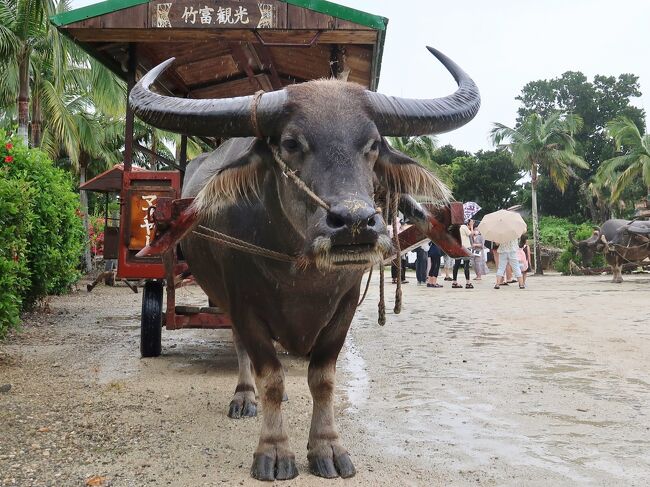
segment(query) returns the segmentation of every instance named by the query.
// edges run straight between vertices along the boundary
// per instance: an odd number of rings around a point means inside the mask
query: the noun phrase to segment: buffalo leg
[[[622,259],[621,259],[617,256],[616,256],[613,263],[611,264],[613,276],[612,282],[615,283],[621,283],[623,282],[622,273]]]
[[[295,462],[295,456],[289,446],[288,436],[282,414],[281,405],[284,394],[284,375],[283,370],[270,337],[266,337],[262,327],[256,327],[251,322],[247,324],[252,325],[241,331],[239,335],[247,350],[254,369],[257,389],[262,408],[262,427],[258,445],[255,451],[251,471],[251,476],[257,479],[270,481],[291,479],[297,476],[298,472]]]
[[[335,423],[333,401],[335,381],[336,361],[343,344],[356,307],[358,296],[358,291],[349,293],[342,302],[337,313],[326,328],[322,330],[312,350],[308,373],[308,382],[313,400],[313,411],[308,446],[308,458],[310,471],[316,475],[327,478],[341,477],[346,478],[354,476],[356,472],[347,450],[340,443]]]
[[[277,357],[272,357],[261,370],[256,366],[256,380],[263,411],[262,418],[262,429],[251,469],[251,475],[258,480],[285,480],[295,478],[298,474],[293,452],[291,451],[281,409],[281,405],[284,392],[284,376],[282,367]],[[271,344],[269,352],[274,350]]]
[[[236,388],[234,396],[230,403],[228,415],[230,418],[237,419],[244,417],[253,417],[257,415],[257,406],[251,361],[237,333],[233,330],[233,339],[238,360],[239,372],[238,382]]]

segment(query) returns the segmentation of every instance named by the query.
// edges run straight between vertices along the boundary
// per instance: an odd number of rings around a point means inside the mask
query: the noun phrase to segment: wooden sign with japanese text
[[[154,223],[150,217],[150,208],[156,206],[157,197],[170,196],[169,190],[165,191],[131,191],[129,204],[130,216],[128,246],[128,250],[140,250],[150,243],[154,236],[155,227]]]
[[[257,1],[207,0],[181,0],[172,2],[155,1],[150,4],[151,23],[152,27],[163,28],[218,28],[259,29],[276,28],[278,24],[277,19],[277,5],[271,2]]]

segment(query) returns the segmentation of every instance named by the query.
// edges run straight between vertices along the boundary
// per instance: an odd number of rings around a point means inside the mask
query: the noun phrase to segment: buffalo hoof
[[[337,477],[348,478],[352,477],[357,473],[348,453],[340,447],[335,446],[329,449],[329,454],[321,455],[310,452],[308,454],[309,468],[311,473],[318,476],[326,478],[335,478]]]
[[[255,400],[254,394],[246,395],[236,393],[229,406],[228,416],[233,419],[238,419],[248,417],[253,417],[257,416],[257,404]]]
[[[283,456],[272,454],[263,454],[255,453],[254,460],[251,469],[251,476],[256,479],[263,481],[286,480],[293,479],[299,474],[295,463],[295,458],[292,454]]]

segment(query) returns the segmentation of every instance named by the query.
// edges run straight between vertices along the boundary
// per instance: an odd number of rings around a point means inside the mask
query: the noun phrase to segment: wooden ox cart
[[[170,57],[177,58],[157,84],[157,90],[167,95],[192,98],[234,97],[281,89],[287,85],[324,77],[335,77],[355,82],[375,91],[378,83],[387,19],[322,0],[110,0],[57,15],[51,19],[58,29],[124,80],[130,90],[142,74]],[[141,352],[143,357],[158,356],[161,350],[161,329],[230,327],[229,317],[210,304],[203,307],[176,306],[175,288],[189,272],[184,262],[175,255],[179,228],[186,228],[193,216],[186,213],[188,201],[178,200],[187,160],[187,135],[182,136],[175,161],[168,160],[134,140],[132,111],[127,103],[124,164],[120,185],[121,216],[119,229],[117,278],[146,280],[143,294],[141,324]],[[134,150],[155,158],[159,170],[132,170]],[[157,232],[162,234],[167,252],[141,252],[153,239]],[[405,250],[426,236],[414,234],[401,244]],[[223,141],[204,137],[200,142],[214,149]],[[96,178],[81,189],[96,187],[101,182]],[[166,286],[166,308],[163,312],[163,291]],[[452,223],[447,214],[445,226]]]

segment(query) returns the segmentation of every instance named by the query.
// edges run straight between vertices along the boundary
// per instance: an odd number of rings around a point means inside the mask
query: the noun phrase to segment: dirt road
[[[647,308],[650,280],[647,275],[630,277],[621,285],[610,284],[607,277],[531,277],[528,290],[511,287],[493,290],[490,282],[479,282],[475,290],[416,287],[413,279],[404,289],[405,310],[398,316],[389,314],[386,327],[376,325],[376,285],[358,312],[339,362],[337,404],[340,431],[359,473],[351,480],[324,481],[307,473],[306,447],[311,405],[304,361],[284,355],[289,399],[284,408],[301,476],[283,486],[348,485],[650,485],[650,331]],[[123,287],[98,287],[89,296],[85,291],[51,299],[48,312],[29,315],[23,332],[0,345],[0,391],[0,416],[0,486],[83,486],[86,482],[114,486],[174,485],[181,486],[259,485],[247,475],[260,428],[260,419],[231,420],[225,415],[236,381],[236,360],[228,331],[163,331],[163,355],[155,359],[139,359],[139,297]],[[201,299],[194,287],[180,292],[179,301]]]

